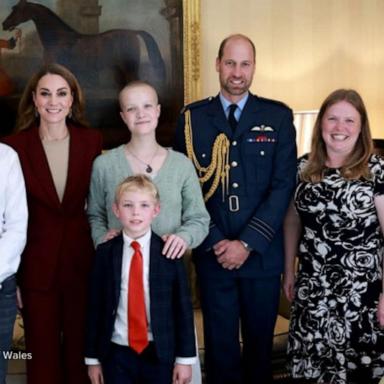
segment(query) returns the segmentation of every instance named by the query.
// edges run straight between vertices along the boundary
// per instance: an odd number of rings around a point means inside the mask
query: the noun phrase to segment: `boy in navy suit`
[[[172,260],[162,256],[163,240],[151,231],[151,222],[158,215],[160,208],[158,192],[154,184],[144,175],[130,176],[117,187],[113,211],[122,224],[123,228],[122,234],[100,245],[97,250],[90,282],[90,297],[88,311],[86,342],[86,363],[92,384],[134,384],[138,383],[159,384],[187,384],[191,379],[191,366],[196,360],[196,352],[192,308],[186,275],[182,259]]]

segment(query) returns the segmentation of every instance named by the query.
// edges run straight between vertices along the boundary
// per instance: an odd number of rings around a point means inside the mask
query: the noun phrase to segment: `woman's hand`
[[[111,228],[113,229],[109,229],[105,235],[104,234],[103,242],[105,242],[112,239],[113,238],[117,236],[121,233],[121,230],[119,229],[115,229]]]
[[[290,303],[294,300],[295,293],[294,288],[295,280],[295,276],[294,272],[286,272],[285,270],[283,277],[283,290],[285,295],[287,299]]]
[[[377,319],[380,325],[380,327],[384,327],[384,296],[382,292],[379,297],[379,299],[377,311]]]
[[[168,258],[173,259],[182,257],[187,249],[187,244],[184,239],[174,234],[166,234],[162,236],[162,238],[165,243],[164,248],[163,246],[162,254],[166,256]]]

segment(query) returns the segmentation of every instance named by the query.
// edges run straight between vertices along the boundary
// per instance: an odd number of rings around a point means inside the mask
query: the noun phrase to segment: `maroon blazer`
[[[85,210],[93,161],[102,150],[102,139],[99,132],[89,128],[74,126],[69,126],[70,139],[68,173],[66,186],[62,202],[59,200],[50,171],[48,163],[39,135],[38,128],[33,127],[2,139],[7,144],[14,148],[18,153],[23,171],[26,185],[29,213],[27,244],[22,256],[19,274],[19,283],[22,288],[37,290],[48,290],[55,284],[84,284],[91,265],[94,249],[91,239],[90,230]]]

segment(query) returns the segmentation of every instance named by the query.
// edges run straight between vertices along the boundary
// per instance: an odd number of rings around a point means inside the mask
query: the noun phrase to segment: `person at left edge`
[[[29,221],[26,247],[22,255],[20,270],[18,276],[23,307],[22,312],[25,328],[26,350],[32,354],[32,359],[27,360],[27,384],[82,384],[88,382],[86,368],[83,363],[87,279],[94,251],[85,209],[93,160],[102,150],[102,139],[100,133],[87,127],[84,117],[84,101],[81,89],[74,75],[66,68],[57,64],[49,64],[33,75],[27,84],[19,104],[16,133],[3,140],[15,149],[19,156],[25,179],[29,212]]]
[[[20,255],[25,246],[28,216],[24,181],[18,156],[12,148],[0,143],[0,252],[0,384],[5,384],[6,373],[7,369],[6,359],[3,353],[8,351],[11,345],[12,333],[17,310],[16,301],[16,274],[20,261]]]

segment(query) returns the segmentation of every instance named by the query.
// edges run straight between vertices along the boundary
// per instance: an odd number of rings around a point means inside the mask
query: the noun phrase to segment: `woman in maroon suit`
[[[60,65],[52,64],[43,68],[31,78],[24,91],[18,109],[17,133],[3,140],[18,152],[25,177],[29,210],[29,218],[27,244],[23,254],[18,278],[23,308],[27,351],[32,353],[32,359],[27,361],[27,372],[28,384],[82,384],[88,382],[83,361],[84,315],[86,304],[86,287],[93,249],[85,208],[93,160],[101,152],[102,141],[99,133],[87,127],[84,118],[84,99],[79,85],[73,74]]]

